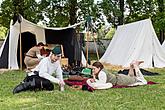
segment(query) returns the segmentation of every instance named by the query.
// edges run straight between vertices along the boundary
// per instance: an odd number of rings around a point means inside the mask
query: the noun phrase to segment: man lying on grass
[[[56,46],[52,51],[50,55],[47,57],[43,58],[37,66],[29,72],[27,77],[25,78],[23,82],[15,87],[13,91],[13,94],[18,93],[22,91],[31,90],[37,90],[35,89],[44,90],[53,90],[54,88],[54,87],[53,83],[57,83],[63,90],[63,88],[65,84],[63,80],[62,70],[61,68],[60,61],[59,61],[61,57],[61,50],[59,46]],[[54,76],[55,74],[55,78]]]
[[[130,65],[129,71],[128,75],[120,74],[115,75],[111,73],[105,73],[107,72],[103,70],[104,66],[99,62],[97,62],[93,63],[93,77],[92,79],[88,79],[87,82],[88,85],[95,89],[106,89],[110,88],[114,85],[132,86],[142,85],[146,85],[147,83],[147,82],[144,78],[144,77],[139,68],[139,65],[144,62],[142,61],[133,61]],[[134,70],[135,68],[135,72],[134,74]]]

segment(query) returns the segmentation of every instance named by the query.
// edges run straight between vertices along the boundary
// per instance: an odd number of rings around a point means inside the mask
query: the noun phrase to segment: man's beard
[[[57,61],[58,60],[53,61],[55,60],[51,60],[51,63],[53,63]]]

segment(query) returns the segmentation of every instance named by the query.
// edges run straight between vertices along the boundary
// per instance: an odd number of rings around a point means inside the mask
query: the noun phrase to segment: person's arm
[[[36,52],[36,57],[40,60],[44,58],[46,56],[41,56],[40,49],[37,47],[35,47],[35,52],[36,50],[35,54]]]
[[[106,83],[107,79],[106,73],[104,71],[100,71],[100,73],[98,75],[98,79],[95,79],[96,82],[102,83]]]
[[[56,70],[56,76],[59,80],[63,80],[62,70],[61,67],[60,63],[58,63],[58,66]]]
[[[63,85],[65,84],[63,80],[63,76],[62,72],[63,72],[61,68],[60,61],[58,61],[58,66],[56,70],[56,77],[60,80],[60,84]]]
[[[48,73],[48,66],[49,66],[44,58],[42,61],[41,59],[41,62],[39,64],[39,76],[49,80],[50,81],[54,83],[58,83],[59,85],[60,81],[58,78],[56,78]]]
[[[38,54],[36,55],[39,60],[43,59],[44,58],[46,57],[44,56],[40,56],[42,55]]]

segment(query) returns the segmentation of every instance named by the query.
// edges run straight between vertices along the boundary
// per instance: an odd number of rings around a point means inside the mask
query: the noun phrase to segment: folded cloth
[[[71,81],[83,81],[87,79],[87,78],[82,77],[82,76],[77,75],[73,75],[69,77],[68,80]]]
[[[80,81],[76,80],[72,80],[66,79],[68,80],[64,80],[65,83],[70,86],[75,85],[81,85],[86,84],[86,80],[88,79],[80,80],[82,81],[78,80]]]
[[[85,91],[93,92],[94,90],[94,88],[90,87],[86,82],[88,78],[85,79],[80,81],[79,79],[79,81],[75,80],[71,80],[67,79],[69,80],[64,80],[65,84],[70,85],[68,86],[72,86],[77,85],[82,87],[82,90],[87,90]]]

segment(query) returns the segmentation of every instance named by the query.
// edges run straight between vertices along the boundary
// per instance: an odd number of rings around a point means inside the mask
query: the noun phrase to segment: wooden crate
[[[61,60],[61,65],[68,66],[68,58],[61,58],[61,59],[60,62]]]

